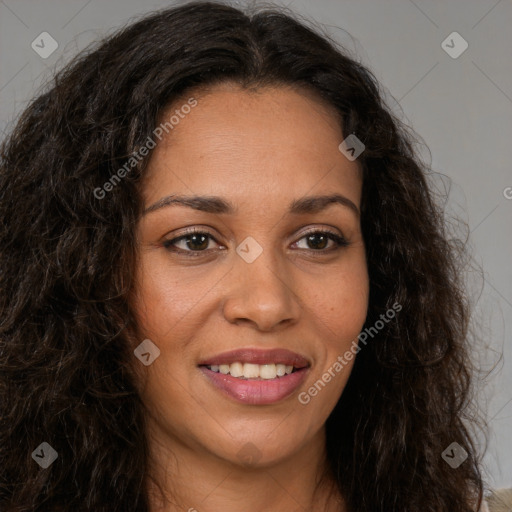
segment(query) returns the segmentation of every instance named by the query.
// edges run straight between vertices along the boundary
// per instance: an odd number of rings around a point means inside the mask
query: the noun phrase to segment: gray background
[[[474,348],[475,359],[485,373],[477,384],[478,403],[490,426],[489,443],[485,459],[485,477],[491,487],[512,487],[512,221],[512,114],[512,2],[508,0],[436,0],[317,0],[310,2],[303,0],[276,1],[277,5],[286,5],[294,11],[328,26],[326,30],[372,70],[386,89],[388,105],[424,139],[419,151],[432,170],[433,184],[443,189],[452,180],[447,210],[461,217],[469,226],[471,247],[476,261],[484,270],[483,281],[475,270],[467,273],[475,296],[475,329],[481,341]],[[135,16],[177,3],[168,1],[104,0],[0,0],[0,130],[3,135],[43,81],[89,43],[112,32]],[[46,59],[41,58],[30,45],[44,30],[58,42],[58,49]],[[454,60],[440,45],[455,30],[468,42],[468,49]],[[231,4],[242,6],[249,2],[239,1]],[[459,49],[458,43],[447,42]]]

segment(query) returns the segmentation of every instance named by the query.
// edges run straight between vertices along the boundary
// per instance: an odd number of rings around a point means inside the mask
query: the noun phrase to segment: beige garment
[[[491,493],[486,499],[486,508],[482,508],[480,512],[512,512],[512,488],[510,489],[497,489],[491,492]]]

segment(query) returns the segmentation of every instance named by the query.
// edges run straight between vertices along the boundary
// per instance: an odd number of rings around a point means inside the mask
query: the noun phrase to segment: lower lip
[[[255,405],[263,405],[275,403],[286,398],[294,392],[303,382],[308,372],[308,368],[303,368],[285,376],[272,379],[244,380],[210,370],[204,366],[199,368],[207,378],[212,382],[214,386],[225,394],[239,402]]]

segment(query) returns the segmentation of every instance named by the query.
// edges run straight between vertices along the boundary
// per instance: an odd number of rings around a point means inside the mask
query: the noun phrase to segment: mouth
[[[239,402],[255,405],[263,405],[278,402],[290,396],[304,381],[311,365],[306,358],[296,353],[284,349],[264,350],[242,349],[216,356],[201,362],[198,366],[211,384],[224,395]]]

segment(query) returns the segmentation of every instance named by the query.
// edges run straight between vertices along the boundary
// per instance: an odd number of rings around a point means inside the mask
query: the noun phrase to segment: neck
[[[268,510],[340,512],[345,510],[343,502],[327,463],[325,444],[325,432],[323,428],[315,437],[293,454],[278,461],[249,467],[236,461],[223,459],[204,449],[188,446],[175,439],[168,443],[156,442],[157,436],[151,436],[151,465],[147,482],[151,512],[211,512],[221,510],[225,512],[238,512],[242,509],[246,512]]]

